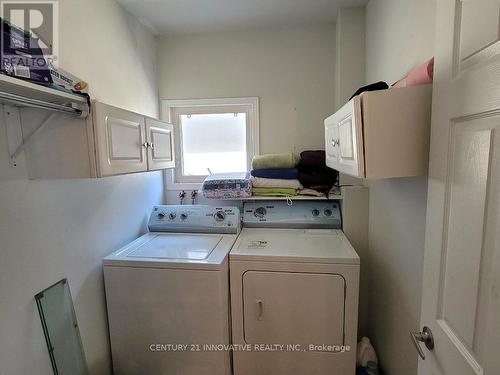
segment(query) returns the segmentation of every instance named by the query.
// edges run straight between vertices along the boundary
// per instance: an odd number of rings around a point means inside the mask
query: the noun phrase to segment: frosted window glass
[[[54,285],[46,289],[35,296],[50,357],[53,369],[54,375],[88,375],[88,371],[80,336],[68,283],[65,278]]]
[[[209,174],[209,170],[213,173],[240,172],[247,170],[246,129],[246,113],[217,113],[215,114],[203,114],[181,115],[182,168],[183,176],[205,176]]]

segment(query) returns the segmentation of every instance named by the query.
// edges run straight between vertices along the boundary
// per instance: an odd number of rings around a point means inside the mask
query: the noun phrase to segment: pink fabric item
[[[432,83],[433,79],[434,65],[434,58],[432,58],[423,64],[412,70],[408,73],[406,77],[398,81],[391,86],[395,88],[400,87],[404,87],[420,85]]]

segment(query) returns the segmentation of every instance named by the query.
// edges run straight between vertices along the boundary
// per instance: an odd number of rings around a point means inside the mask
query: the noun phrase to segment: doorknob
[[[419,343],[423,342],[427,348],[427,349],[432,350],[434,349],[434,341],[431,329],[424,325],[422,332],[410,331],[410,336],[413,343],[418,352],[419,356],[425,361],[425,355]]]

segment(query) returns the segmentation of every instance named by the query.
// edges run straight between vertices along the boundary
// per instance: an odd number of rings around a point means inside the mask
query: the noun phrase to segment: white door
[[[149,147],[148,158],[148,169],[153,170],[170,168],[174,168],[175,164],[173,150],[173,125],[154,119],[146,118],[146,127],[147,139]]]
[[[500,46],[499,29],[500,0],[438,0],[437,7],[435,66],[429,180],[421,328],[426,326],[433,332],[434,350],[429,350],[423,342],[417,342],[426,358],[419,361],[419,374],[467,375],[472,374],[500,374],[500,136]],[[417,334],[416,337],[432,346],[430,336]]]
[[[94,107],[94,126],[96,137],[97,163],[99,167],[99,175],[104,176],[144,171],[147,171],[147,163],[146,154],[147,148],[145,128],[145,120],[144,116],[115,107],[110,106],[99,102],[95,102]]]

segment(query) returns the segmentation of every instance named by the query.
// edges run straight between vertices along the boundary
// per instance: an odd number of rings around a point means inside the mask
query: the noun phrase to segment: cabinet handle
[[[149,146],[151,149],[154,149],[154,143],[150,143]]]
[[[335,147],[339,145],[340,143],[341,142],[337,139],[338,140],[332,139],[331,142],[332,146]]]
[[[263,316],[264,310],[263,301],[261,300],[256,300],[257,305],[258,303],[259,312],[258,316],[258,320],[261,321],[263,320]]]
[[[142,145],[143,147],[147,149],[148,148],[150,147],[150,143],[148,142],[144,142]]]

